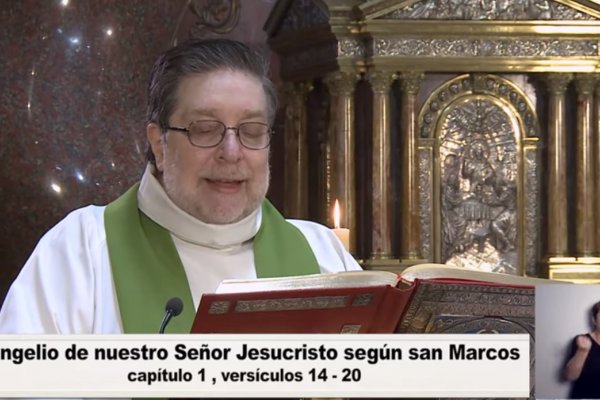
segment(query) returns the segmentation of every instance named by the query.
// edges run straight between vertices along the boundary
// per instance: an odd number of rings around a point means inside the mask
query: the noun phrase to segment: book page
[[[292,277],[266,278],[251,280],[239,280],[235,279],[222,281],[215,293],[241,293],[271,291],[286,290],[328,288],[357,287],[381,286],[390,285],[395,286],[399,280],[399,276],[395,273],[384,271],[345,271],[332,273],[307,275]]]
[[[470,280],[511,285],[518,285],[531,286],[538,284],[557,283],[557,281],[552,281],[547,279],[527,277],[514,275],[483,271],[469,269],[449,266],[442,264],[437,264],[429,263],[427,264],[421,264],[412,266],[404,270],[401,274],[402,278],[411,282],[417,279],[451,279]]]

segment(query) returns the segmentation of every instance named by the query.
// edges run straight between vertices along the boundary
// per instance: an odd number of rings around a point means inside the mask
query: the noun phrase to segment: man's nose
[[[227,127],[222,143],[220,145],[220,158],[225,161],[232,162],[236,162],[241,158],[242,154],[242,146],[239,140],[236,128],[231,128]]]

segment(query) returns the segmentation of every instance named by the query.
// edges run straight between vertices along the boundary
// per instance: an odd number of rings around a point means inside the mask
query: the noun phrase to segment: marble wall
[[[214,33],[197,26],[198,15],[193,12],[188,0],[21,0],[2,3],[0,21],[4,32],[0,37],[0,161],[0,201],[3,206],[4,223],[0,224],[0,304],[12,281],[43,233],[73,209],[89,204],[104,204],[115,198],[139,178],[143,170],[146,147],[145,134],[145,105],[147,77],[155,57],[177,40],[185,39],[194,28],[197,36],[221,35],[261,43],[267,40],[261,28],[275,0],[256,1],[253,7],[243,7],[248,2],[242,1],[240,18],[233,30],[225,35]],[[196,1],[198,7],[203,7],[202,1]]]

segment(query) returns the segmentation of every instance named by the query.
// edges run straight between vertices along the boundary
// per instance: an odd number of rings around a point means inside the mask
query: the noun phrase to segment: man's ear
[[[165,142],[166,138],[158,124],[152,122],[147,125],[146,129],[148,144],[149,142],[153,155],[154,153],[155,162],[157,170],[162,172],[163,168],[164,156],[164,148],[167,144]]]

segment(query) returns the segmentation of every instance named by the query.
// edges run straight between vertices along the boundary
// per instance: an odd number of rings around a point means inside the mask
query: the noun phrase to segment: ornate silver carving
[[[398,328],[398,333],[421,333],[428,332],[434,317],[441,315],[470,316],[496,316],[508,319],[517,319],[524,318],[533,321],[535,314],[535,288],[515,288],[458,283],[454,284],[429,282],[423,281],[418,288]]]
[[[592,40],[524,39],[405,39],[399,38],[376,39],[373,44],[373,51],[375,56],[394,56],[431,57],[435,56],[452,57],[575,57],[587,56],[594,57],[598,55],[598,40]]]
[[[239,22],[240,12],[240,5],[239,0],[192,0],[189,6],[191,10],[198,18],[198,20],[191,29],[191,37],[202,37],[205,29],[213,32],[222,34],[232,31]]]
[[[539,246],[539,240],[541,211],[539,206],[540,200],[540,195],[539,186],[540,188],[538,165],[539,167],[539,157],[538,153],[535,149],[529,148],[525,150],[525,210],[525,270],[528,275],[533,276],[538,276],[537,265],[539,258],[540,247]]]
[[[459,106],[451,106],[441,123],[439,142],[441,168],[441,225],[442,259],[450,265],[496,272],[516,273],[518,264],[517,253],[517,144],[516,139],[520,134],[513,129],[515,125],[510,115],[490,98],[473,95],[462,101]]]
[[[432,176],[433,166],[431,148],[421,148],[419,151],[419,191],[420,225],[420,231],[421,253],[423,258],[427,260],[433,260],[431,251],[432,235],[432,223],[431,221],[433,213],[431,194],[433,188],[432,183]]]
[[[365,57],[365,49],[364,44],[362,41],[355,39],[343,38],[338,41],[338,55],[345,57]]]
[[[288,32],[301,31],[316,26],[328,23],[329,18],[326,12],[318,6],[311,0],[294,0],[291,4],[291,6],[281,25],[280,32]]]
[[[423,108],[421,113],[420,126],[421,137],[433,137],[433,131],[439,116],[444,108],[458,98],[470,93],[479,93],[486,94],[503,99],[514,107],[525,127],[525,136],[530,137],[535,137],[539,136],[539,125],[535,116],[535,112],[532,106],[529,102],[521,93],[518,88],[508,81],[502,79],[492,75],[475,74],[470,76],[466,75],[461,76],[444,85],[437,90],[434,96],[429,98]]]
[[[211,303],[209,310],[209,314],[222,314],[227,313],[229,309],[230,303],[229,301],[216,301]]]
[[[524,333],[534,335],[534,318],[511,318],[513,319],[486,316],[482,317],[447,315],[439,315],[433,319],[432,324],[427,328],[428,333],[463,333],[486,334],[498,334],[496,333],[509,334]]]
[[[401,333],[477,333],[481,334],[500,333],[526,333],[530,335],[530,360],[531,388],[533,393],[535,354],[535,288],[512,288],[460,283],[454,284],[445,284],[426,282],[422,282],[418,288],[408,309],[399,326],[397,331]]]
[[[536,143],[535,137],[539,136],[539,127],[534,109],[528,100],[512,82],[494,75],[477,74],[459,76],[445,83],[432,94],[424,105],[419,117],[422,138],[432,138],[436,136],[439,144],[440,232],[441,261],[470,268],[515,273],[521,273],[520,265],[528,271],[534,269],[539,253],[537,246],[539,224],[541,216],[539,211],[540,171],[537,167],[527,165],[527,160],[519,161],[519,140],[524,137],[530,143]],[[521,206],[525,208],[524,221],[517,221],[517,192],[523,190],[524,200]],[[530,238],[523,243],[526,248],[518,252],[521,234]],[[518,165],[524,163],[523,180],[518,177]],[[518,230],[519,225],[527,226]]]
[[[593,17],[554,1],[542,0],[423,0],[404,8],[398,9],[380,18],[381,19],[425,19],[448,20],[593,20]]]
[[[295,298],[279,299],[257,300],[245,300],[236,302],[235,312],[249,312],[272,311],[302,310],[315,309],[340,308],[344,307],[348,304],[349,296],[323,296],[321,297]]]

